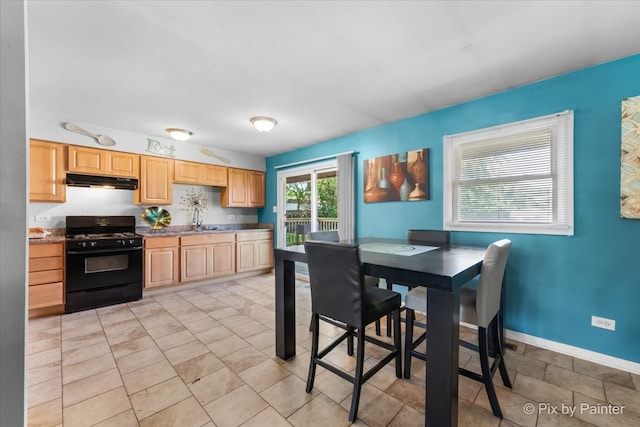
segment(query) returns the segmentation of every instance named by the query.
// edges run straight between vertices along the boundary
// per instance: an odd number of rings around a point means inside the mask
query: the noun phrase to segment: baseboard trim
[[[505,329],[506,337],[510,339],[566,355],[596,363],[613,368],[640,375],[640,363],[638,363],[577,347],[534,336],[511,330]],[[473,329],[477,329],[476,325],[461,322],[461,325]]]

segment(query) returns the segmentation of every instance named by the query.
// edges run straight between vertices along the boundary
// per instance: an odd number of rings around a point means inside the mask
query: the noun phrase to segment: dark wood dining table
[[[361,259],[365,274],[382,278],[391,283],[409,283],[427,288],[427,304],[426,308],[428,329],[427,346],[425,425],[431,427],[457,426],[458,415],[459,305],[460,288],[480,273],[482,262],[486,248],[452,244],[429,251],[408,256],[379,252],[373,252],[361,249]],[[307,263],[303,244],[275,249],[276,323],[276,355],[286,361],[296,355],[295,319],[295,262]],[[409,245],[406,240],[374,238],[359,238],[342,242],[351,244],[386,243]]]

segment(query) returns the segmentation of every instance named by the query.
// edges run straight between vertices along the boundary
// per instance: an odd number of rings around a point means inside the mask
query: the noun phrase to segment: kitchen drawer
[[[62,269],[64,264],[63,257],[58,256],[56,257],[30,258],[29,261],[29,272],[35,272],[47,270],[53,270]]]
[[[63,282],[58,282],[56,283],[52,283],[34,286],[29,286],[29,304],[28,302],[29,309],[33,309],[47,307],[55,305],[59,305],[64,303],[64,297]]]
[[[29,247],[29,258],[37,258],[57,256],[63,256],[63,243],[53,243],[51,244],[31,244]]]
[[[268,240],[273,238],[273,231],[266,231],[264,232],[251,232],[237,233],[237,241],[247,241],[264,240]]]
[[[178,246],[179,242],[179,236],[169,236],[167,237],[162,237],[144,238],[144,245],[145,249],[162,248],[166,248],[171,247]]]
[[[62,268],[57,270],[53,270],[33,272],[29,272],[29,286],[40,285],[40,284],[58,282],[62,282],[64,274]]]
[[[181,246],[203,245],[210,244],[230,242],[235,242],[235,233],[212,233],[210,234],[190,235],[181,237]]]

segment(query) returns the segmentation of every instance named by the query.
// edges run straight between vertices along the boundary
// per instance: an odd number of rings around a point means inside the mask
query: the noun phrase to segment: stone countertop
[[[64,242],[65,240],[65,236],[63,235],[47,235],[46,237],[42,238],[29,238],[29,244],[40,244],[55,243]]]
[[[273,224],[266,224],[255,223],[253,224],[213,224],[203,225],[200,231],[193,230],[193,226],[170,226],[160,230],[154,230],[149,227],[137,227],[135,232],[145,237],[165,237],[200,234],[221,233],[258,232],[273,231]],[[41,244],[65,242],[65,228],[56,228],[54,229],[46,229],[47,235],[42,238],[29,238],[29,244]]]
[[[225,233],[247,233],[256,232],[273,231],[269,228],[258,228],[256,229],[224,230],[226,229],[219,230],[215,229],[203,229],[199,231],[192,230],[176,231],[152,230],[140,231],[142,230],[136,230],[136,232],[144,237],[166,237],[190,235],[202,234]],[[55,235],[48,235],[43,238],[29,238],[29,244],[43,244],[65,242],[65,236]]]
[[[57,243],[65,241],[65,228],[45,228],[46,236],[42,238],[29,238],[29,244],[38,244]],[[27,236],[30,234],[27,232]]]
[[[197,231],[191,226],[169,226],[163,229],[158,230],[154,230],[149,227],[140,227],[136,228],[136,232],[144,237],[166,237],[201,234],[223,233],[256,232],[273,231],[273,228],[272,224],[224,224],[222,225],[203,225],[199,231]]]

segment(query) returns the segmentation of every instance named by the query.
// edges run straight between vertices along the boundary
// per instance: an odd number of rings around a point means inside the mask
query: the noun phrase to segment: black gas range
[[[143,237],[135,233],[135,216],[66,216],[66,269],[65,286],[66,292],[65,309],[67,313],[137,300],[142,297],[143,265]]]

